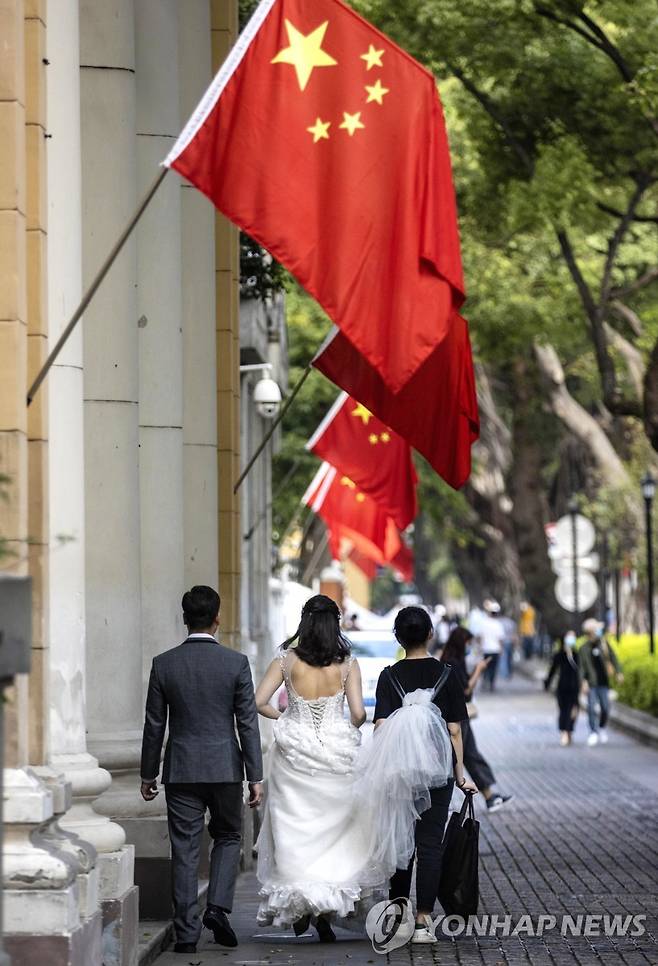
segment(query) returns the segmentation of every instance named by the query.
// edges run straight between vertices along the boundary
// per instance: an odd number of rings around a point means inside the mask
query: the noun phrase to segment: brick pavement
[[[374,953],[367,939],[340,931],[340,941],[332,946],[255,926],[256,884],[253,874],[241,876],[233,920],[241,945],[230,952],[215,946],[206,930],[196,955],[182,956],[169,951],[157,958],[157,965],[242,966],[362,966],[366,963],[423,964],[441,963],[447,966],[521,966],[556,966],[600,964],[604,966],[658,966],[658,753],[621,734],[612,732],[609,746],[585,747],[586,728],[582,715],[576,730],[576,745],[567,749],[558,747],[554,702],[530,682],[518,680],[502,685],[496,695],[479,695],[480,717],[473,723],[478,742],[492,764],[501,790],[514,792],[514,801],[490,817],[480,802],[480,915],[532,915],[647,915],[644,936],[607,937],[562,935],[556,930],[537,937],[472,936],[441,940],[435,947],[405,947],[385,957]]]

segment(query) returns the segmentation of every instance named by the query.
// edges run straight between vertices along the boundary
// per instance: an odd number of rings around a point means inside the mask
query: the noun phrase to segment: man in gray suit
[[[214,636],[219,624],[220,597],[211,587],[195,586],[182,597],[183,618],[190,634],[182,644],[154,658],[149,681],[141,760],[141,794],[147,802],[156,797],[162,745],[169,716],[169,735],[165,752],[162,779],[165,789],[172,856],[172,877],[176,952],[194,953],[201,933],[198,903],[198,865],[206,808],[210,813],[209,832],[214,842],[211,854],[207,904],[202,923],[214,932],[215,941],[227,946],[238,945],[227,914],[231,912],[240,856],[243,789],[245,770],[250,792],[249,806],[253,808],[262,802],[263,763],[252,679],[247,656],[218,644]]]

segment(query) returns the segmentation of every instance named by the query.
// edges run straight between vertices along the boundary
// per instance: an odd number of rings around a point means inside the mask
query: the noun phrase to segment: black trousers
[[[442,841],[454,785],[452,778],[446,787],[431,789],[431,804],[416,823],[415,832],[416,851],[415,853],[417,910],[432,912],[437,896],[440,877],[443,848]],[[397,870],[390,881],[389,898],[393,899],[410,896],[414,857],[406,870]]]
[[[491,658],[488,665],[484,672],[484,678],[489,687],[489,690],[493,691],[497,674],[500,657],[500,653],[491,653],[489,654],[485,653],[484,657]]]
[[[572,732],[575,724],[579,693],[577,689],[558,689],[556,694],[559,712],[558,719],[558,726],[560,731]]]
[[[166,783],[165,788],[172,859],[172,894],[174,909],[174,925],[178,942],[196,944],[200,937],[202,926],[199,914],[198,897],[198,869],[206,809],[210,811],[209,833],[213,841],[210,859],[210,873],[207,902],[231,912],[240,859],[241,843],[243,789],[242,782],[228,783]]]
[[[479,750],[469,720],[461,722],[463,750],[463,758],[464,766],[480,791],[491,786],[495,783],[494,775],[488,763]]]

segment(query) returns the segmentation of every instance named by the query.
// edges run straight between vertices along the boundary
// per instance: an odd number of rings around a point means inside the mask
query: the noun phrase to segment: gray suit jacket
[[[251,672],[246,656],[206,638],[191,635],[184,643],[154,658],[149,681],[141,758],[141,778],[149,781],[159,774],[161,750],[169,715],[169,735],[164,758],[162,783],[210,783],[243,781],[245,774],[250,783],[263,780],[263,768],[260,738]],[[236,738],[236,725],[240,741]]]

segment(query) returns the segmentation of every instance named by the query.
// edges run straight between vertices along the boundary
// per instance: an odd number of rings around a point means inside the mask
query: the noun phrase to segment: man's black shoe
[[[212,931],[216,943],[229,947],[237,947],[238,941],[224,910],[216,906],[209,905],[206,909],[203,918],[203,922],[204,926]]]
[[[174,947],[174,953],[196,953],[197,948],[195,943],[176,943]]]

